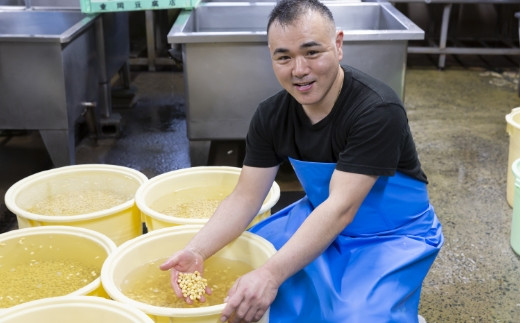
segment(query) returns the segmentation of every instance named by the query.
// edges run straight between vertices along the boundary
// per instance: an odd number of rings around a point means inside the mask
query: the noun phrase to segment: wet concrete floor
[[[498,68],[471,64],[464,66],[456,64],[441,72],[432,65],[409,66],[406,77],[405,103],[421,160],[430,182],[429,187],[431,200],[443,225],[446,242],[423,285],[420,312],[429,323],[464,322],[520,322],[520,258],[510,247],[510,233],[513,210],[506,202],[506,179],[509,137],[506,131],[505,115],[520,103],[516,88],[518,75],[515,65]],[[188,142],[186,138],[185,107],[182,72],[155,72],[133,71],[132,84],[137,94],[131,107],[114,110],[123,116],[119,135],[95,140],[85,137],[76,145],[76,163],[106,163],[132,167],[151,177],[173,170],[190,166]],[[50,169],[52,165],[37,132],[3,131],[0,137],[0,197],[16,181],[41,170]],[[240,145],[236,143],[225,143],[220,147],[214,148],[213,164],[235,164],[240,162]],[[284,169],[277,179],[282,189],[282,200],[279,204],[287,203],[299,195],[299,186],[290,171]],[[16,219],[6,208],[2,200],[0,204],[0,232],[16,229]]]
[[[435,70],[413,69],[407,74],[406,103],[412,128],[423,167],[429,178],[430,198],[443,225],[445,244],[424,283],[420,308],[420,313],[430,322],[520,322],[520,277],[519,258],[509,246],[512,211],[506,200],[506,179],[509,137],[506,131],[505,115],[520,103],[515,87],[516,73],[495,74],[481,69],[456,70],[452,69],[441,72]]]

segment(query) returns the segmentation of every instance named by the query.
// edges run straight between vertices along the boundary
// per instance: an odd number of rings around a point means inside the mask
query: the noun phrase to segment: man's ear
[[[341,61],[343,57],[343,50],[342,50],[344,34],[342,30],[340,30],[336,32],[336,38],[335,42],[338,55],[338,59]]]

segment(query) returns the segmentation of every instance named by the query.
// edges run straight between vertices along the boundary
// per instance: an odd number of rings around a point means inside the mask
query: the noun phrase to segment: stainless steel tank
[[[168,43],[182,52],[187,104],[187,126],[192,160],[192,164],[204,164],[207,157],[208,141],[244,139],[251,118],[259,102],[281,89],[272,71],[271,62],[267,46],[266,28],[268,15],[276,3],[270,2],[217,2],[202,2],[196,9],[182,11],[174,23],[168,35]],[[335,1],[324,1],[333,13],[338,28],[344,30],[343,59],[341,63],[353,66],[387,83],[402,97],[404,96],[404,84],[408,41],[414,39],[423,39],[424,32],[389,3],[362,3]]]
[[[98,58],[96,52],[95,23],[99,15],[86,15],[76,11],[52,11],[0,10],[0,129],[18,129],[39,130],[45,145],[55,166],[61,166],[74,163],[75,131],[75,123],[85,111],[87,102],[96,102],[98,98]]]
[[[128,64],[130,45],[128,13],[124,12],[88,15],[81,13],[79,1],[61,0],[0,0],[0,11],[5,12],[4,17],[9,16],[9,20],[0,21],[3,30],[0,41],[4,43],[0,48],[7,47],[7,40],[15,36],[18,38],[17,42],[38,43],[43,39],[48,40],[60,36],[54,33],[53,25],[61,25],[64,20],[74,19],[68,17],[94,17],[96,22],[88,25],[89,35],[94,35],[94,41],[83,48],[90,52],[78,53],[76,60],[87,59],[89,63],[83,62],[76,64],[88,68],[84,70],[55,66],[52,61],[48,61],[53,68],[57,68],[56,72],[47,73],[73,73],[80,78],[86,76],[87,81],[75,80],[75,84],[82,82],[88,83],[88,92],[97,93],[79,98],[66,99],[70,101],[82,100],[82,114],[88,110],[86,115],[92,136],[118,135],[120,116],[116,113],[112,113],[111,87],[110,82],[115,73],[120,73],[124,89],[128,90],[130,86]],[[29,122],[23,124],[13,112],[3,111],[3,104],[11,106],[10,100],[27,104],[28,99],[24,97],[36,87],[49,87],[43,82],[33,81],[32,89],[28,89],[25,93],[20,90],[11,93],[0,98],[0,129],[32,129],[39,130],[55,167],[75,163],[73,139],[68,138],[69,144],[64,148],[64,135],[59,135],[54,131],[47,131],[48,121],[45,117],[39,125]],[[24,77],[6,75],[6,70],[0,67],[0,78],[12,88],[27,88]],[[22,63],[26,53],[16,53],[22,57],[17,60],[19,70],[17,74],[29,76],[26,65],[31,63]],[[67,91],[66,96],[78,96],[80,92],[71,85],[64,85]],[[36,34],[24,34],[23,28],[27,28],[32,25]],[[92,72],[97,79],[97,87],[91,83]],[[56,77],[53,75],[39,75],[42,79]],[[46,65],[46,58],[39,58],[39,63]],[[42,68],[32,72],[45,73],[47,69]],[[92,55],[98,55],[94,65],[92,65]],[[48,92],[48,96],[58,96],[61,94]],[[5,62],[16,60],[4,56]],[[0,93],[6,88],[0,82]],[[72,127],[68,136],[74,136],[74,131]],[[33,16],[38,17],[38,21],[32,21]],[[66,74],[66,80],[74,77]],[[7,13],[12,11],[12,16]],[[75,27],[71,26],[71,32]]]

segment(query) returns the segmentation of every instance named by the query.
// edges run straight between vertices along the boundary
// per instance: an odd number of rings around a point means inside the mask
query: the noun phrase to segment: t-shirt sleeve
[[[336,168],[342,171],[372,175],[383,176],[390,176],[394,175],[399,162],[403,144],[407,131],[407,119],[406,114],[403,108],[396,104],[384,104],[365,110],[355,118],[352,127],[348,127],[347,142],[344,150],[340,152],[338,162]]]
[[[274,144],[274,131],[269,127],[270,125],[266,117],[262,118],[260,111],[262,107],[260,106],[255,112],[249,126],[249,129],[246,138],[246,152],[243,165],[254,167],[272,167],[281,163],[282,159],[276,154]]]

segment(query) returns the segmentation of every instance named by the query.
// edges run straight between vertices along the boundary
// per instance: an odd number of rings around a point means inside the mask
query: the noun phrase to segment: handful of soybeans
[[[192,273],[183,273],[179,272],[177,281],[182,292],[183,298],[188,298],[193,301],[196,300],[200,300],[201,297],[205,292],[207,285],[207,280],[201,276],[197,270]]]

